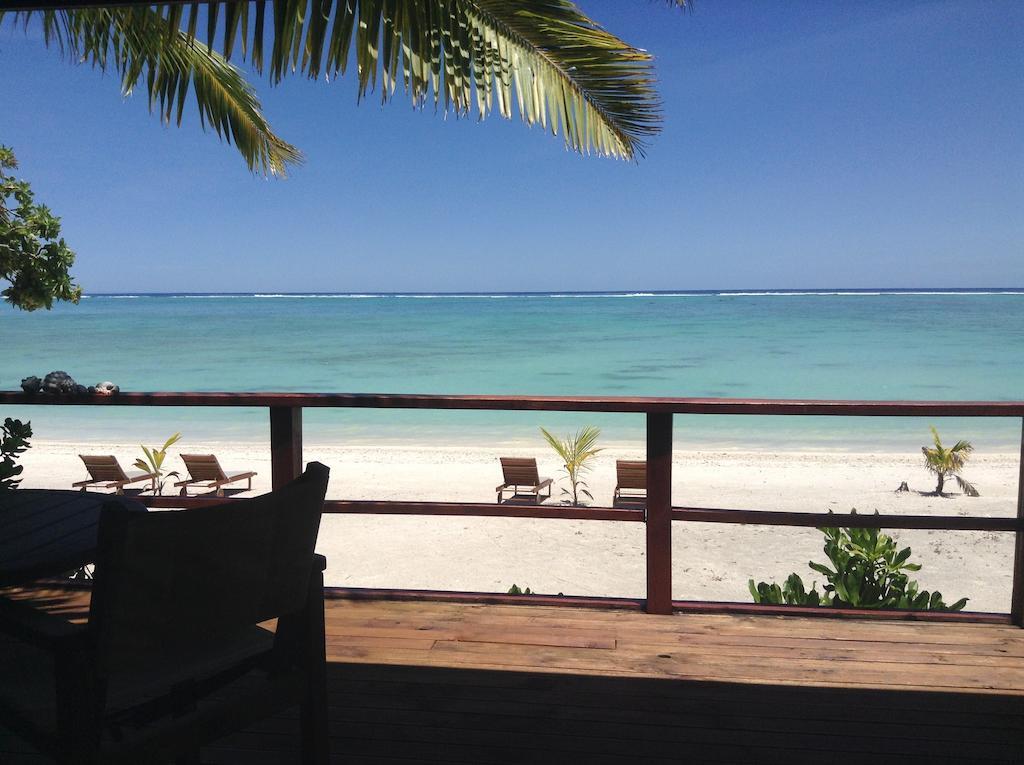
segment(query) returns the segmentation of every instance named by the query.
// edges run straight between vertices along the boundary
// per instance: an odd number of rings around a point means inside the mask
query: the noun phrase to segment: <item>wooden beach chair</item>
[[[220,465],[216,456],[212,454],[204,455],[180,454],[189,474],[188,479],[174,483],[174,487],[181,487],[180,496],[187,496],[187,490],[189,486],[196,485],[203,488],[216,490],[216,496],[224,496],[224,486],[243,480],[247,481],[246,491],[252,489],[252,479],[257,473],[253,471],[238,471],[226,472]]]
[[[613,496],[613,506],[622,501],[631,501],[646,500],[647,482],[645,461],[617,460],[616,465],[617,482]]]
[[[504,491],[511,489],[514,497],[519,494],[521,490],[525,493],[534,495],[538,504],[551,497],[552,479],[539,477],[536,459],[532,458],[509,458],[501,457],[500,461],[502,469],[504,483],[496,487],[498,504],[502,502]],[[540,492],[545,486],[548,490],[547,494],[542,497]]]
[[[124,494],[124,486],[141,481],[149,480],[151,490],[155,491],[157,475],[153,473],[139,472],[126,473],[114,455],[79,455],[83,462],[90,476],[87,480],[72,483],[73,488],[79,488],[84,491],[91,487],[108,488],[114,488],[116,494]]]

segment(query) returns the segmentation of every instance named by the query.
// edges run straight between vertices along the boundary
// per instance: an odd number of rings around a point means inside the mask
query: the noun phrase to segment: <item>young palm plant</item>
[[[168,448],[181,439],[181,433],[174,433],[164,444],[160,449],[151,449],[143,445],[141,446],[146,459],[138,458],[133,466],[157,476],[155,484],[156,488],[155,495],[162,495],[164,486],[167,478],[178,477],[179,473],[175,471],[164,473],[163,468]]]
[[[570,495],[573,507],[580,507],[580,495],[593,499],[582,476],[591,469],[588,463],[602,450],[594,447],[600,434],[600,429],[589,426],[579,430],[573,435],[568,435],[561,439],[553,435],[544,428],[540,428],[543,436],[563,461],[563,466],[570,483],[571,489],[562,489],[563,494]]]
[[[937,476],[937,484],[934,494],[941,497],[943,493],[944,483],[948,477],[953,477],[966,496],[976,497],[980,495],[977,489],[962,477],[960,473],[973,450],[972,443],[961,440],[949,448],[944,447],[936,429],[933,425],[930,429],[933,436],[934,447],[923,446],[922,450],[925,460],[925,467]]]

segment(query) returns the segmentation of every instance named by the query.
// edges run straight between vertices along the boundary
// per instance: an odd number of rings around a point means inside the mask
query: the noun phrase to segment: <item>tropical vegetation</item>
[[[570,497],[572,506],[579,507],[581,495],[593,500],[593,495],[589,491],[583,477],[591,468],[589,463],[601,450],[595,446],[601,430],[592,426],[588,426],[562,438],[556,437],[544,428],[540,428],[542,435],[563,461],[563,467],[570,484],[569,490],[563,487],[562,492]]]
[[[659,130],[660,112],[650,54],[610,34],[569,0],[270,0],[214,0],[202,3],[163,3],[32,11],[0,11],[0,21],[9,16],[22,26],[38,19],[46,42],[75,61],[88,62],[100,70],[117,72],[126,96],[141,86],[163,121],[181,123],[189,91],[194,95],[201,122],[238,148],[251,170],[278,175],[302,158],[298,150],[276,135],[263,115],[254,89],[231,60],[241,60],[275,84],[292,73],[330,81],[354,68],[360,100],[375,91],[383,103],[402,91],[415,108],[431,104],[435,110],[465,116],[475,112],[481,119],[494,111],[509,119],[516,109],[524,121],[562,135],[568,148],[626,159],[643,154],[644,140]],[[687,0],[668,0],[669,5],[684,7]]]
[[[819,528],[825,537],[824,552],[832,566],[809,561],[808,566],[825,577],[822,592],[818,592],[816,582],[808,590],[798,574],[792,572],[781,586],[776,583],[747,581],[749,589],[755,603],[807,606],[944,611],[961,611],[968,601],[965,597],[947,606],[940,592],[923,590],[908,574],[921,570],[921,564],[908,562],[912,553],[910,546],[899,550],[894,539],[875,528]]]
[[[936,429],[933,425],[930,429],[933,437],[933,447],[922,446],[926,469],[935,475],[937,479],[937,484],[933,494],[940,497],[945,496],[943,492],[945,481],[951,477],[955,480],[963,493],[972,497],[977,497],[981,495],[974,485],[964,479],[960,474],[973,451],[973,446],[970,442],[962,440],[957,441],[952,447],[945,448]]]
[[[9,172],[18,168],[17,158],[11,148],[0,145],[0,278],[10,285],[0,293],[11,305],[30,311],[40,308],[50,308],[54,300],[78,302],[82,290],[73,283],[69,272],[76,255],[60,236],[60,220],[44,205],[36,204],[33,192],[29,184],[12,176]]]
[[[16,489],[21,480],[20,476],[25,466],[17,464],[16,459],[30,447],[29,439],[33,434],[31,423],[10,418],[6,418],[0,429],[0,491]]]
[[[173,471],[165,473],[163,469],[168,448],[181,439],[181,432],[173,434],[160,448],[151,448],[141,445],[145,459],[139,458],[134,462],[134,466],[146,472],[156,475],[155,485],[156,489],[155,494],[162,495],[164,487],[168,478],[180,476],[177,472]]]

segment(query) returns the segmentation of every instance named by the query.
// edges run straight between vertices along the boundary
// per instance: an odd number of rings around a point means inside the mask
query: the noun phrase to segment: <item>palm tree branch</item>
[[[954,474],[954,478],[962,491],[968,496],[975,497],[980,496],[980,494],[974,485],[967,481],[957,474]]]
[[[223,52],[229,59],[235,49],[235,34],[240,35],[252,65],[261,71],[265,65],[274,83],[295,70],[311,77],[344,74],[350,59],[356,61],[359,99],[379,86],[383,102],[391,99],[400,81],[416,107],[423,107],[432,91],[435,107],[463,116],[475,108],[482,119],[496,107],[501,116],[510,117],[514,95],[522,120],[562,133],[567,146],[579,152],[626,158],[643,155],[643,139],[659,131],[660,115],[650,56],[604,30],[568,0],[273,0],[274,35],[268,59],[263,55],[262,2],[257,3],[253,27],[249,26],[251,16],[240,12],[247,0],[214,0],[207,8],[224,6]],[[207,29],[208,46],[218,44],[216,28]],[[162,12],[167,15],[177,6],[164,4]]]
[[[275,134],[263,114],[254,90],[239,70],[218,53],[202,45],[172,23],[180,22],[181,14],[172,6],[168,17],[143,5],[124,8],[33,12],[17,13],[27,26],[33,15],[38,15],[42,23],[45,41],[57,43],[61,50],[104,71],[112,69],[119,72],[123,94],[130,95],[144,77],[151,111],[158,111],[162,120],[168,123],[174,115],[179,125],[182,120],[185,101],[190,89],[194,93],[201,123],[210,125],[220,138],[236,145],[250,169],[265,174],[285,174],[287,166],[302,161],[300,152]]]

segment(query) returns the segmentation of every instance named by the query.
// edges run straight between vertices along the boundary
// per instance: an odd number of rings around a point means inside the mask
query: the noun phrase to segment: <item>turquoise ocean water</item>
[[[76,305],[28,314],[5,307],[0,312],[4,352],[0,388],[16,389],[24,376],[63,368],[84,384],[112,379],[124,390],[193,390],[645,395],[802,398],[1015,400],[1024,398],[1024,290],[836,291],[799,292],[393,295],[93,295]],[[590,423],[602,426],[609,441],[642,441],[643,422],[640,416],[532,413],[306,410],[307,438],[345,443],[502,443],[536,439],[538,424],[565,430]],[[677,417],[677,445],[802,449],[918,448],[926,439],[928,422],[908,419]],[[257,440],[267,437],[264,410],[1,407],[0,416],[30,417],[39,438],[72,440],[128,438],[153,442],[178,429],[191,441]],[[947,438],[970,437],[980,451],[1016,449],[1020,439],[1019,420],[937,421]]]

